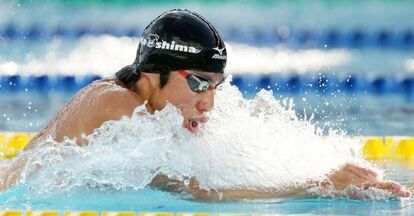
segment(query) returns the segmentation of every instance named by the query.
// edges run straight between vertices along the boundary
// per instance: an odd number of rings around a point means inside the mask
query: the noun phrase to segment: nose
[[[203,112],[211,111],[214,106],[214,91],[212,91],[208,90],[208,91],[202,93],[201,96],[200,100],[197,105],[196,107],[198,111]]]

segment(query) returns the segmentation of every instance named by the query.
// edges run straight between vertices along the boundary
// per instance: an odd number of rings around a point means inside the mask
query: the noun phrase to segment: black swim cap
[[[226,63],[227,55],[225,45],[215,28],[204,18],[194,12],[188,10],[174,9],[164,13],[155,19],[147,26],[142,35],[134,64],[136,72],[150,72],[154,73],[167,74],[172,71],[189,69],[210,72],[223,73]]]

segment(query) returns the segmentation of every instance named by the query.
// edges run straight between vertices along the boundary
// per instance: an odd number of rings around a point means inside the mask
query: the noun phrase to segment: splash
[[[326,197],[345,198],[357,199],[366,201],[370,201],[393,200],[398,200],[403,203],[410,199],[399,197],[389,192],[379,189],[372,187],[367,189],[363,189],[354,185],[350,185],[345,188],[341,190],[335,190],[332,185],[328,187],[321,187],[321,186],[309,188],[308,193],[321,197]]]
[[[163,173],[173,178],[182,180],[189,176],[197,178],[202,188],[242,188],[269,187],[281,189],[305,183],[309,179],[320,180],[333,169],[349,161],[361,162],[358,143],[343,138],[343,134],[331,130],[328,136],[322,136],[322,129],[316,127],[308,120],[300,120],[295,114],[292,100],[286,100],[282,103],[273,97],[272,92],[263,90],[252,100],[244,99],[236,87],[230,85],[228,79],[221,90],[216,93],[216,107],[209,115],[210,121],[201,128],[200,133],[193,135],[181,126],[182,118],[178,109],[171,105],[153,115],[147,113],[144,106],[137,107],[131,118],[124,116],[118,121],[107,121],[91,135],[85,137],[91,144],[83,147],[76,146],[75,141],[67,139],[61,143],[57,143],[52,140],[47,141],[37,148],[30,151],[23,152],[20,157],[2,164],[11,163],[25,157],[28,161],[24,171],[20,183],[31,188],[33,193],[44,194],[59,191],[67,191],[79,187],[90,187],[104,189],[125,190],[129,188],[139,190],[147,186],[157,173]]]

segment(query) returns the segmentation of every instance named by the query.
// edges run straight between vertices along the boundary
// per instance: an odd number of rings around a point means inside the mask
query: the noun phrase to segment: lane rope
[[[241,74],[234,74],[232,84],[236,85],[242,93],[253,93],[257,92],[261,89],[273,90],[275,92],[287,92],[291,93],[312,92],[323,93],[342,92],[363,93],[367,92],[376,94],[395,93],[414,95],[414,76],[410,76],[399,78],[395,78],[391,76],[381,76],[373,78],[369,78],[362,76],[355,75],[341,76],[343,77],[322,74],[318,75],[281,75],[271,74],[263,75]],[[76,76],[68,75],[46,76],[48,75],[35,76],[4,75],[0,77],[0,94],[3,92],[11,92],[38,91],[42,92],[57,91],[63,91],[70,92],[77,91],[92,82],[103,78],[98,75]]]
[[[408,29],[397,31],[382,29],[374,31],[365,31],[357,28],[347,31],[342,31],[338,29],[315,30],[295,29],[290,29],[291,34],[285,35],[275,31],[276,27],[263,29],[255,28],[248,30],[243,30],[236,27],[230,27],[222,30],[224,40],[252,44],[285,44],[293,46],[320,47],[330,48],[347,47],[351,48],[368,47],[388,48],[399,49],[410,49],[414,48],[414,29]],[[96,26],[84,26],[68,27],[64,26],[46,27],[35,24],[25,26],[21,26],[11,23],[0,26],[0,38],[11,40],[49,40],[55,37],[59,37],[69,39],[78,39],[84,36],[89,35],[97,36],[104,35],[110,35],[118,37],[138,37],[141,35],[142,27],[130,27]]]

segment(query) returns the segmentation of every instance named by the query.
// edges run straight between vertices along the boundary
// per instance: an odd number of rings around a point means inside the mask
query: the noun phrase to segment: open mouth
[[[189,119],[186,125],[186,128],[192,133],[197,133],[199,129],[201,123],[205,123],[209,120],[208,119],[207,117],[198,117],[200,118],[195,118]]]

